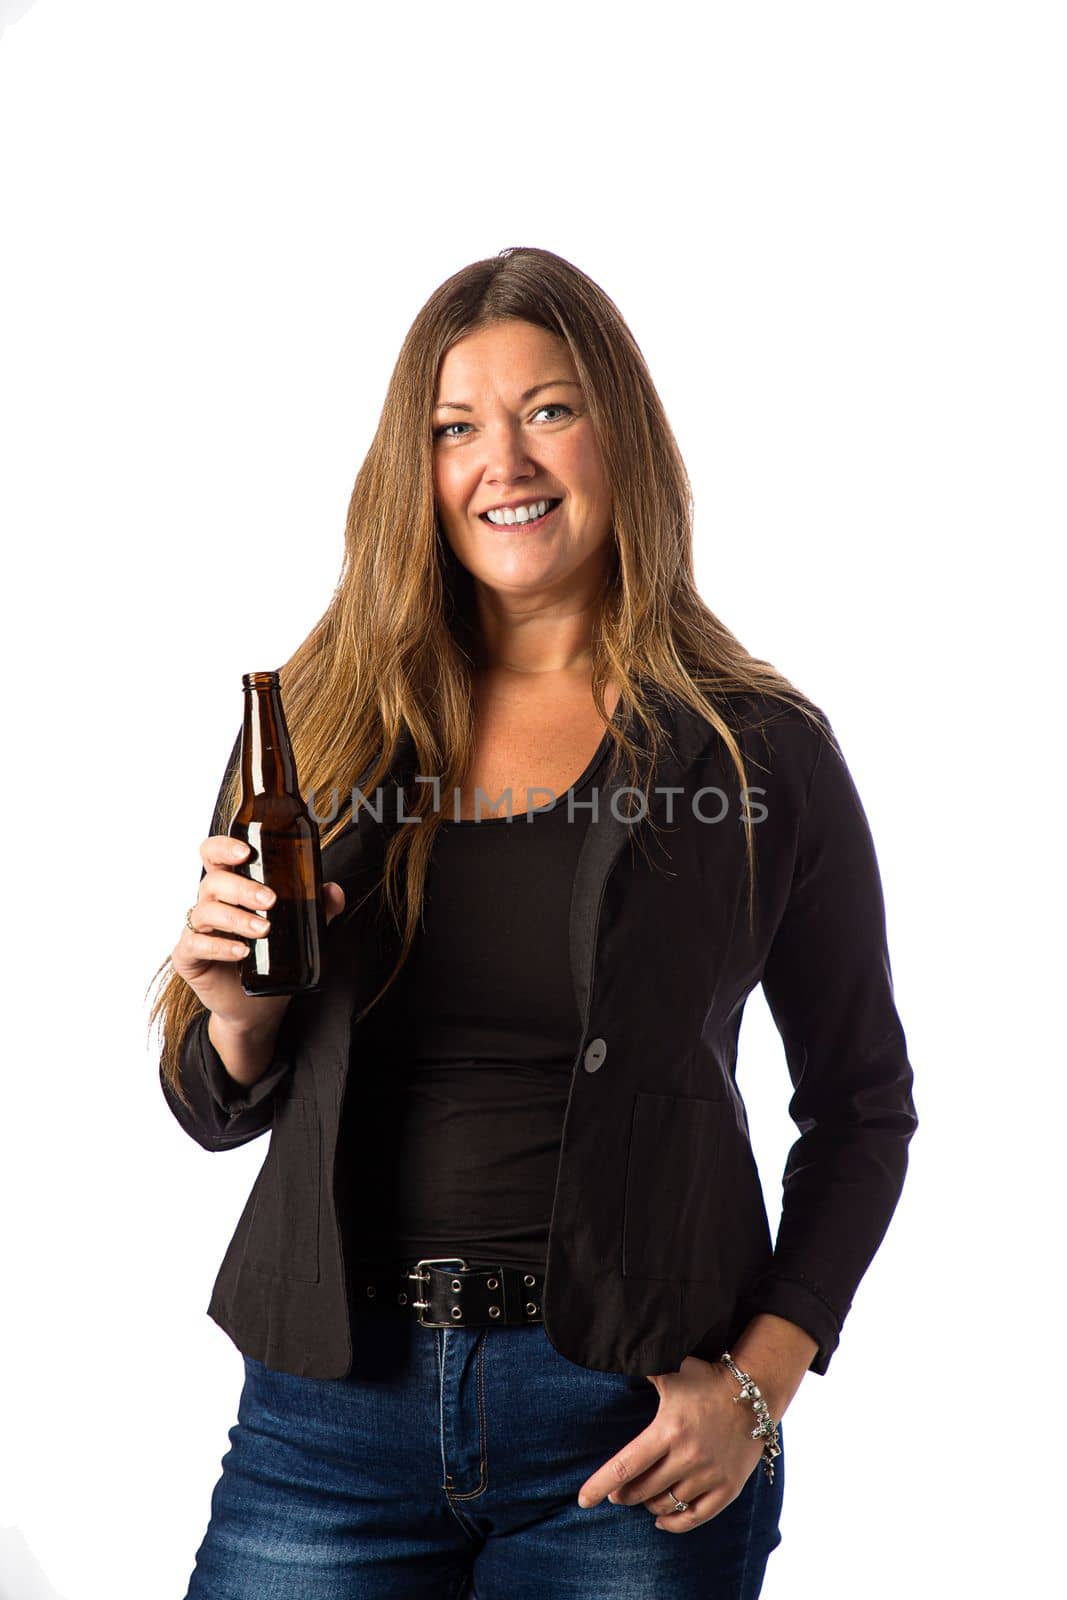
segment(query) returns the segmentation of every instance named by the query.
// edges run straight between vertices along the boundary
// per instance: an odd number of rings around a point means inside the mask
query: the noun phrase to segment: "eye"
[[[468,423],[455,422],[450,424],[442,425],[433,430],[434,439],[441,437],[462,437],[451,433],[452,428],[465,427],[471,427]],[[535,415],[539,412],[547,410],[557,410],[569,414],[573,414],[570,407],[562,403],[553,402],[545,404],[537,408]]]

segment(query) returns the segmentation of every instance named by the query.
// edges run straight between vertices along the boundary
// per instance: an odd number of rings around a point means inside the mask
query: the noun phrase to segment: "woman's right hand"
[[[188,915],[196,932],[185,926],[170,956],[173,969],[187,982],[204,1005],[224,1025],[241,1033],[280,1025],[291,996],[248,996],[242,990],[239,967],[251,948],[248,941],[265,936],[269,929],[270,910],[275,892],[234,869],[248,856],[249,845],[228,835],[213,835],[201,842],[200,852],[206,871],[200,882],[198,900]],[[339,884],[330,881],[323,886],[323,906],[327,924],[345,908],[345,894]]]

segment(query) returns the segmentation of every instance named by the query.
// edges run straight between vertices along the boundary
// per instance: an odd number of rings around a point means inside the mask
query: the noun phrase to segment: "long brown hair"
[[[770,663],[752,656],[700,598],[694,578],[691,487],[679,449],[640,349],[614,303],[594,281],[562,257],[544,249],[522,246],[470,264],[446,280],[419,311],[399,351],[375,434],[349,499],[342,570],[332,598],[318,624],[279,670],[302,789],[349,799],[320,833],[324,845],[350,821],[353,774],[370,774],[361,786],[368,795],[384,780],[403,730],[413,738],[419,772],[439,774],[443,793],[461,786],[475,756],[472,674],[477,649],[471,577],[456,559],[438,524],[433,483],[433,414],[440,363],[452,345],[474,331],[508,318],[537,325],[566,342],[583,388],[613,496],[613,546],[592,643],[592,697],[634,785],[646,776],[659,748],[660,723],[644,685],[658,687],[707,719],[721,736],[743,789],[748,781],[739,746],[723,713],[725,696],[738,692],[772,696],[811,714],[811,703]],[[382,864],[384,896],[402,936],[399,959],[373,1005],[396,978],[418,929],[427,866],[441,818],[429,784],[404,803],[425,825],[396,828]],[[184,1102],[178,1062],[185,1031],[204,1006],[166,959],[152,981],[167,973],[148,1020],[163,1019],[162,1074]],[[649,737],[643,752],[607,715],[604,695],[609,682],[621,684],[621,705]],[[745,814],[751,919],[755,868],[752,822]],[[233,773],[220,800],[224,819],[236,808],[239,774]]]

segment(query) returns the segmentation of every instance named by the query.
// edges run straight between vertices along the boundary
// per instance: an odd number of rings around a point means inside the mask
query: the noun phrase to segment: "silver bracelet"
[[[773,1419],[757,1385],[747,1373],[739,1369],[732,1359],[730,1352],[726,1351],[718,1359],[730,1369],[734,1377],[741,1385],[740,1392],[733,1397],[735,1403],[750,1399],[758,1420],[757,1426],[751,1433],[752,1439],[764,1439],[762,1461],[768,1482],[773,1484],[774,1475],[773,1460],[782,1453],[778,1435],[778,1424]]]

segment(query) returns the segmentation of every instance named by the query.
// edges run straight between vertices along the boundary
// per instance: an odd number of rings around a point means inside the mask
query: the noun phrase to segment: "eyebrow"
[[[524,392],[520,399],[523,404],[544,388],[559,386],[581,387],[580,385],[572,380],[555,379],[536,385]],[[453,402],[438,402],[434,409],[457,409],[462,411],[471,412],[474,408],[464,404]]]

